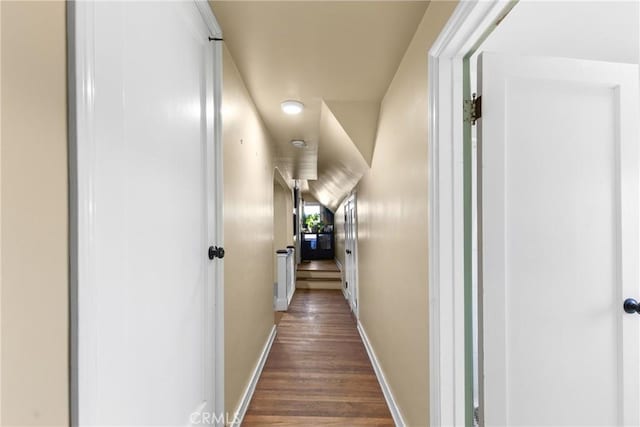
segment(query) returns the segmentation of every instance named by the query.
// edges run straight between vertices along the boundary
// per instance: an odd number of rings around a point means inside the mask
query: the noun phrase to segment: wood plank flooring
[[[289,309],[280,320],[277,335],[243,422],[242,426],[263,426],[267,425],[294,426],[394,426],[392,418],[350,311],[341,291],[323,290],[299,290],[295,294]]]

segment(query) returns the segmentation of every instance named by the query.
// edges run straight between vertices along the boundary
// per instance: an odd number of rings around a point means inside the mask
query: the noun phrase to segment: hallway
[[[290,307],[279,322],[277,335],[243,422],[242,426],[257,426],[269,424],[298,426],[325,425],[359,425],[394,426],[392,418],[347,303],[340,291],[326,290],[305,290],[297,289]]]

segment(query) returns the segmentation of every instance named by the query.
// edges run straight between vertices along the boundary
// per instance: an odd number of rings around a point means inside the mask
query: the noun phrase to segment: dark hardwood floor
[[[344,426],[394,426],[392,418],[350,311],[341,291],[323,290],[299,290],[295,294],[289,309],[281,318],[275,340],[242,425],[247,426],[277,425],[282,426],[316,426],[321,425]]]

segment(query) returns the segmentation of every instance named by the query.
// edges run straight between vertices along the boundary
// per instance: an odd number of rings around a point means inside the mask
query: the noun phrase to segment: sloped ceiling
[[[264,121],[276,143],[278,168],[290,179],[308,180],[309,191],[321,202],[331,209],[335,209],[339,203],[354,187],[370,165],[372,159],[380,102],[415,31],[428,5],[425,1],[236,1],[211,1],[212,9],[223,30],[225,41]],[[297,116],[287,116],[280,109],[280,103],[288,99],[297,99],[305,104],[305,111]],[[289,144],[292,139],[304,139],[308,146],[299,150]]]
[[[308,181],[310,192],[324,205],[334,212],[346,194],[354,188],[369,166],[360,152],[327,104],[323,103],[321,108],[320,127],[320,137],[321,143],[318,149],[318,179]]]

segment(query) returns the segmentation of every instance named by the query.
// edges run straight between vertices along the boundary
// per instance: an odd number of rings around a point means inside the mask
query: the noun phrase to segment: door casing
[[[465,359],[465,310],[460,310],[464,301],[469,279],[466,261],[467,251],[465,235],[471,219],[465,216],[465,204],[471,197],[464,168],[470,154],[465,146],[465,135],[462,100],[466,98],[464,63],[518,1],[489,0],[481,2],[461,2],[429,52],[429,130],[429,216],[428,223],[429,256],[429,291],[430,321],[429,328],[430,358],[430,419],[433,426],[451,425],[455,426],[470,425],[472,414],[467,411],[469,400],[467,381],[469,373],[469,361]]]
[[[428,202],[428,275],[429,321],[430,423],[431,427],[472,425],[473,410],[468,410],[472,404],[471,388],[467,386],[467,378],[471,378],[470,365],[465,349],[465,324],[469,320],[462,308],[466,290],[470,287],[469,248],[465,248],[465,232],[471,226],[471,217],[465,214],[465,204],[471,193],[465,173],[465,162],[469,161],[470,150],[465,149],[463,102],[465,91],[464,63],[468,55],[475,50],[517,1],[488,0],[479,2],[460,2],[430,50],[428,56],[428,108],[429,112],[428,143],[428,183],[429,187]]]
[[[350,288],[347,293],[349,296],[349,303],[356,318],[359,318],[359,297],[358,274],[358,261],[357,238],[357,200],[355,192],[345,200],[344,206],[345,212],[345,251],[351,248],[352,254],[345,254],[345,281],[349,283]],[[347,206],[351,206],[351,212],[347,213]]]

